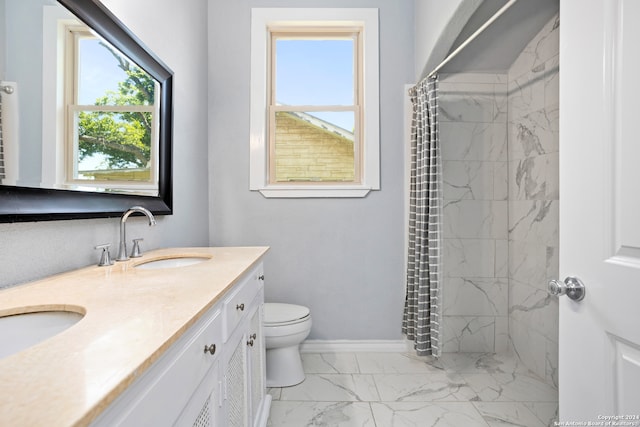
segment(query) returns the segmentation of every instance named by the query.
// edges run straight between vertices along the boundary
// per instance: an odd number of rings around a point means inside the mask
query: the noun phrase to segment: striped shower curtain
[[[438,78],[426,78],[409,91],[413,107],[413,115],[411,129],[411,168],[408,259],[405,302],[402,331],[413,343],[418,355],[429,355],[440,356],[442,348],[440,327],[441,319],[441,287],[440,278],[441,270],[440,261],[441,249],[440,240],[442,197],[442,183],[439,132],[438,127]]]

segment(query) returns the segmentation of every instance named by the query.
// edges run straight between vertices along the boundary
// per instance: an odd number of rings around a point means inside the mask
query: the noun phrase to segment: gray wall
[[[206,0],[188,0],[177,2],[170,0],[103,0],[107,4],[174,72],[174,215],[161,218],[155,228],[149,228],[140,217],[130,220],[128,236],[145,238],[143,244],[146,249],[171,246],[208,246],[207,115],[207,80],[206,67],[207,41]],[[0,287],[16,284],[64,271],[92,264],[98,260],[98,253],[92,248],[97,244],[111,242],[116,246],[118,241],[118,220],[108,219],[7,224],[0,224]]]
[[[4,68],[0,70],[0,79],[18,83],[19,107],[19,116],[18,133],[21,141],[20,148],[19,168],[20,174],[17,185],[32,187],[38,187],[41,181],[42,145],[42,127],[33,125],[42,122],[42,112],[43,82],[42,78],[43,58],[43,6],[57,3],[51,0],[25,1],[10,0],[3,3],[6,21],[2,25],[3,32],[1,42],[6,50],[4,59]]]
[[[6,0],[0,0],[0,33],[5,41],[7,37],[7,32],[6,25],[7,27],[6,16],[6,6],[5,4]],[[6,60],[5,56],[6,54],[6,50],[5,43],[0,43],[0,77],[4,78],[5,68],[6,64]]]
[[[269,245],[271,249],[266,258],[266,300],[302,304],[311,308],[313,318],[312,339],[401,339],[401,322],[404,297],[404,157],[403,85],[413,81],[413,24],[414,4],[413,0],[304,0],[253,0],[233,1],[209,0],[210,97],[209,102],[210,145],[210,237],[212,245]],[[365,199],[266,199],[259,193],[249,191],[250,7],[378,7],[380,19],[380,91],[381,191],[371,192]]]

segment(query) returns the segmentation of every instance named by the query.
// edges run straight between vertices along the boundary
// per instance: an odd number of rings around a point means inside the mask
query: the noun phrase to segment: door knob
[[[563,282],[555,279],[549,281],[548,286],[548,293],[555,296],[561,296],[566,294],[569,298],[575,301],[581,301],[585,295],[585,286],[578,277],[568,276]]]

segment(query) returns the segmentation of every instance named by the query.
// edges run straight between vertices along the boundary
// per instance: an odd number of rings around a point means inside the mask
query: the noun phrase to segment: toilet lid
[[[299,305],[279,303],[264,303],[264,323],[267,324],[291,323],[309,316],[310,312],[309,308]]]

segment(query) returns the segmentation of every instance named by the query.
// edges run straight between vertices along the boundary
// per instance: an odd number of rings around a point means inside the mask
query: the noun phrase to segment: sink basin
[[[30,313],[17,314],[0,317],[0,354],[0,358],[6,357],[26,349],[39,343],[62,332],[75,324],[85,316],[77,312],[65,311],[42,311]]]
[[[200,263],[208,260],[211,258],[208,256],[185,256],[181,257],[177,257],[158,259],[154,260],[146,261],[140,264],[135,265],[135,268],[140,269],[159,269],[172,268],[183,267]]]

